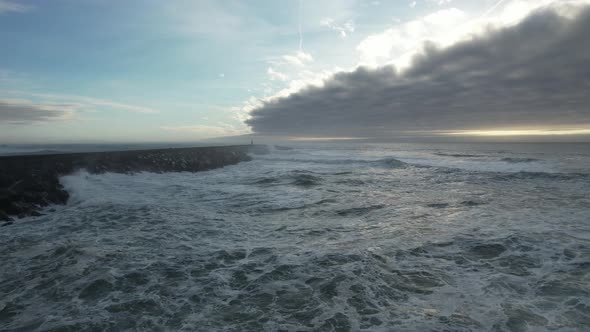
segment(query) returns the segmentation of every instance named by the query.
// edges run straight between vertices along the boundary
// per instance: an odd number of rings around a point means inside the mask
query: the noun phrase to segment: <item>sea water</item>
[[[590,144],[293,144],[292,149],[274,148],[268,155],[255,155],[253,161],[206,172],[188,173],[89,174],[83,171],[60,179],[72,197],[66,206],[47,207],[42,217],[27,218],[0,229],[0,330],[45,331],[111,330],[270,331],[590,331]]]

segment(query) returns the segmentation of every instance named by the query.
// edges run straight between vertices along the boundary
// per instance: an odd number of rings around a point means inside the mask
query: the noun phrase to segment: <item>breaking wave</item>
[[[300,158],[272,157],[262,158],[262,159],[272,162],[287,162],[291,163],[312,164],[339,165],[361,165],[376,166],[399,167],[404,167],[406,164],[398,159],[392,158],[374,159],[376,160],[367,159],[369,160],[361,159],[311,159],[313,158],[305,159]]]
[[[539,159],[531,158],[522,158],[506,157],[508,158],[503,158],[500,160],[505,162],[512,163],[526,163],[535,162],[539,161]]]

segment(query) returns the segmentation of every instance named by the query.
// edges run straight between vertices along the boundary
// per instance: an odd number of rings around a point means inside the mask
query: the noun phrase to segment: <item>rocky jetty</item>
[[[53,204],[64,204],[68,201],[69,195],[60,183],[59,177],[83,169],[91,173],[103,173],[107,172],[124,173],[131,173],[144,171],[161,173],[166,172],[195,172],[208,170],[251,160],[249,153],[262,153],[266,152],[266,147],[258,145],[184,148],[88,153],[79,153],[44,155],[10,156],[0,156],[0,220],[11,222],[13,217],[22,217],[39,215],[40,208]]]

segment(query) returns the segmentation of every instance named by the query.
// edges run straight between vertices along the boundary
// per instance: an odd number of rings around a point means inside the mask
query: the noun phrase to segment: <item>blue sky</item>
[[[0,0],[0,101],[8,109],[6,119],[0,119],[0,143],[63,142],[191,141],[204,138],[249,133],[250,127],[243,123],[250,111],[266,101],[293,93],[311,84],[317,84],[334,73],[353,70],[361,65],[377,68],[390,63],[402,68],[426,40],[432,40],[444,47],[489,24],[512,25],[540,5],[556,1],[486,1],[435,0],[407,1],[302,0],[298,1],[182,1],[176,0],[158,1],[60,0],[46,1]]]

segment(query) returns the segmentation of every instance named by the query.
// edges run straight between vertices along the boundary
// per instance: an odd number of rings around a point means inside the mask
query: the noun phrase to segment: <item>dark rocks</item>
[[[131,173],[144,171],[161,173],[166,172],[195,172],[217,168],[251,160],[249,153],[265,153],[266,146],[248,145],[246,146],[209,147],[105,152],[44,155],[14,156],[0,156],[0,221],[11,221],[11,216],[16,216],[20,218],[28,216],[40,216],[39,209],[52,204],[65,204],[70,196],[59,182],[59,177],[70,174],[83,168],[90,173],[103,173],[107,172],[122,173]]]
[[[37,166],[32,163],[21,163],[22,159],[15,157],[11,157],[15,159],[5,158],[0,158],[0,167],[4,173],[4,187],[0,188],[0,209],[7,215],[16,216],[20,218],[28,216],[41,216],[37,209],[52,204],[65,204],[69,198],[69,194],[65,191],[59,182],[59,173],[48,171],[42,171],[38,167],[43,167],[43,163]],[[0,213],[0,220],[4,220],[2,213]],[[8,177],[11,181],[5,181]]]
[[[5,221],[9,222],[13,220],[12,219],[8,214],[1,210],[0,211],[0,221]]]

